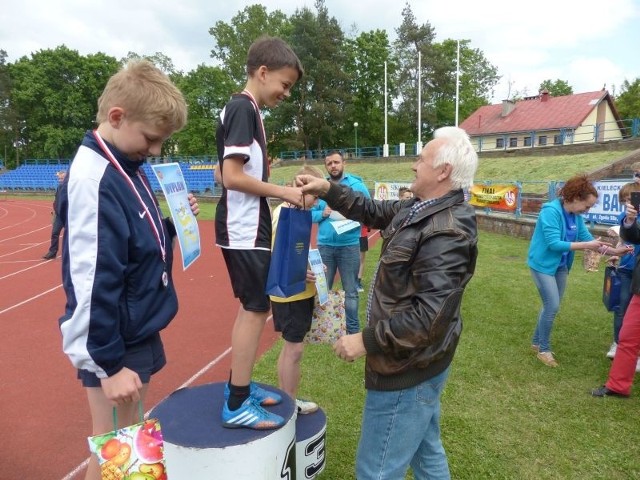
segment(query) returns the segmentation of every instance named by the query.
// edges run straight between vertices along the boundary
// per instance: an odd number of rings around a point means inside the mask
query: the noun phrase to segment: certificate
[[[182,257],[183,270],[189,267],[201,254],[200,240],[198,224],[195,215],[192,213],[188,199],[188,192],[182,172],[178,163],[150,165],[160,184],[169,208],[176,231]]]
[[[324,265],[318,249],[309,249],[309,261],[310,267],[316,278],[315,284],[318,296],[318,302],[322,305],[328,301],[328,291],[325,273],[324,272]]]

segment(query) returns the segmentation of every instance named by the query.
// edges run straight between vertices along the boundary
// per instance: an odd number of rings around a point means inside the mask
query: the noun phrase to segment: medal
[[[162,217],[157,203],[139,171],[137,173],[143,187],[152,203],[154,204],[160,230],[152,218],[151,213],[136,188],[133,182],[116,159],[97,131],[93,130],[94,137],[112,165],[114,166],[128,184],[132,191],[134,193],[143,209],[143,214],[139,216],[141,219],[146,216],[148,222],[156,239],[160,252],[160,256],[163,263],[163,272],[161,276],[162,285],[166,288],[169,282],[169,278],[166,269],[166,241]],[[160,232],[163,234],[161,239]]]

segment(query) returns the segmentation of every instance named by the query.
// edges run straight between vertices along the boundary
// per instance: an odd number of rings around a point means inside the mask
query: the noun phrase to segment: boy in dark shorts
[[[268,183],[269,166],[266,147],[266,136],[260,113],[261,106],[274,107],[290,95],[290,90],[304,73],[298,57],[282,39],[264,36],[258,39],[250,47],[247,60],[248,79],[244,91],[233,96],[221,113],[216,135],[219,167],[216,173],[222,181],[223,189],[217,208],[215,222],[216,244],[221,248],[226,263],[235,297],[241,302],[232,333],[232,353],[230,379],[225,388],[225,401],[222,412],[222,425],[229,428],[273,429],[281,427],[285,419],[261,408],[279,403],[282,399],[279,395],[261,388],[251,381],[259,340],[270,309],[270,301],[265,289],[271,256],[271,239],[272,235],[271,214],[266,197],[278,198],[297,206],[302,206],[302,192],[300,188],[280,186]]]
[[[59,319],[64,351],[78,370],[78,376],[86,390],[92,418],[92,436],[113,430],[113,407],[117,405],[117,417],[120,428],[138,422],[138,402],[143,402],[151,375],[161,369],[166,362],[160,333],[177,314],[178,304],[172,277],[172,243],[176,230],[170,219],[162,217],[155,197],[141,171],[146,155],[159,156],[163,142],[186,124],[187,109],[183,96],[165,75],[148,61],[133,61],[110,78],[98,102],[97,130],[87,132],[71,165],[56,207],[65,229],[62,257],[62,275],[66,299],[65,314]],[[101,479],[101,473],[96,456],[91,456],[85,479]],[[191,194],[189,200],[192,212],[198,214],[199,208]]]
[[[306,334],[310,329],[316,293],[315,282],[315,275],[308,268],[307,275],[307,287],[305,291],[287,298],[271,296],[271,305],[275,330],[282,333],[284,344],[278,360],[278,370],[279,388],[289,395],[295,402],[299,414],[308,414],[317,411],[319,407],[316,403],[298,398],[297,393],[301,376],[300,364],[302,359],[304,346],[303,341]],[[324,178],[322,171],[315,167],[306,164],[295,175],[310,175],[319,178]],[[273,212],[273,231],[276,232],[281,209],[291,206],[285,202],[276,207]],[[304,205],[309,210],[317,200],[317,196],[305,195]]]

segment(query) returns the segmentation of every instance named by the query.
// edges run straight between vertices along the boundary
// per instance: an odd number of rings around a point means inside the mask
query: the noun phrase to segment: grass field
[[[605,355],[612,338],[612,315],[604,309],[601,299],[603,271],[588,274],[581,266],[581,253],[577,254],[564,299],[552,335],[553,349],[560,365],[557,369],[548,368],[536,359],[529,346],[540,302],[525,261],[529,241],[481,231],[477,271],[465,294],[463,305],[464,330],[443,397],[442,435],[454,479],[640,479],[640,426],[638,419],[640,392],[636,390],[630,400],[592,398],[588,392],[605,381],[610,365]],[[336,358],[328,346],[308,345],[305,350],[300,395],[318,402],[327,414],[327,465],[321,479],[349,480],[354,478],[354,462],[364,398],[363,373],[364,359],[348,364]],[[481,160],[477,180],[562,181],[575,173],[591,171],[624,156],[626,152],[608,152],[599,154],[577,155],[548,158],[530,157]],[[363,177],[370,187],[376,180],[408,181],[413,178],[410,162],[383,164],[348,164],[347,170]],[[276,363],[282,344],[278,342],[257,364],[254,377],[260,381],[277,384]],[[298,166],[281,166],[272,170],[272,182],[282,183],[292,178]],[[381,248],[379,243],[368,253],[365,283],[369,280]],[[202,203],[201,220],[212,219],[215,205]],[[365,309],[365,296],[361,295],[361,320]]]
[[[588,392],[605,381],[611,361],[604,357],[612,337],[612,315],[605,310],[601,300],[602,271],[588,273],[581,267],[581,255],[577,256],[552,336],[553,348],[560,366],[555,369],[547,367],[536,359],[529,346],[540,302],[525,261],[528,241],[481,231],[477,271],[466,292],[463,303],[464,330],[443,397],[442,435],[454,479],[640,479],[640,465],[637,454],[640,443],[640,430],[638,422],[639,391],[629,400],[592,398]],[[354,478],[354,462],[364,398],[363,375],[364,360],[346,364],[335,357],[328,346],[308,345],[305,350],[300,395],[318,402],[327,414],[327,467],[321,479],[346,480]],[[281,344],[277,344],[257,364],[255,377],[261,381],[277,382],[276,363]],[[380,247],[380,242],[368,253],[366,281],[370,278]],[[366,300],[361,296],[361,320]]]

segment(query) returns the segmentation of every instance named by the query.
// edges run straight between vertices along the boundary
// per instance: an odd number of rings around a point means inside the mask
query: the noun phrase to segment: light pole
[[[353,127],[354,125],[355,137],[355,154],[356,158],[358,155],[358,151],[357,153],[358,148],[357,137],[357,132],[358,122],[354,122]]]

